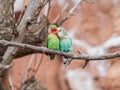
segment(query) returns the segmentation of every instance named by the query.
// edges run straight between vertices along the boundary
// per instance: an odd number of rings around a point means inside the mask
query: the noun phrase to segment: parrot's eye
[[[60,29],[59,31],[61,31]]]

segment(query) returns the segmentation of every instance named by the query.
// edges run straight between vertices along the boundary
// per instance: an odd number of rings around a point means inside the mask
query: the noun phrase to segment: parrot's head
[[[56,33],[57,31],[57,26],[52,24],[52,25],[49,26],[48,33]]]
[[[66,39],[68,35],[67,31],[62,27],[58,27],[57,30],[57,34],[60,39]]]

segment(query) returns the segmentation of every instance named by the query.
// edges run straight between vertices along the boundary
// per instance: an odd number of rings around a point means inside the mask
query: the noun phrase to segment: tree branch
[[[17,36],[12,36],[12,41],[17,42],[23,42],[25,39],[26,32],[28,31],[28,23],[32,21],[34,17],[35,16],[39,15],[39,13],[43,7],[44,7],[47,2],[47,0],[43,0],[45,1],[43,2],[40,0],[30,0],[30,2],[22,18],[20,23],[17,28],[17,30],[19,33],[19,35]],[[19,50],[19,48],[13,47],[8,47],[8,48],[4,54],[3,56],[3,60],[2,60],[1,64],[6,65],[11,63],[13,59],[16,55]],[[1,69],[0,76],[2,76],[2,74],[3,74],[5,70]]]
[[[63,21],[62,19],[59,23],[58,21],[58,26],[61,26],[69,17],[70,19],[70,15],[71,17],[78,6],[83,0],[78,0],[76,4],[72,7],[68,13],[63,19]]]
[[[28,26],[29,30],[25,33],[25,38],[23,42],[24,43],[25,43],[38,46],[43,46],[45,42],[45,40],[47,36],[47,25],[48,21],[45,15],[44,15],[40,13],[40,14],[37,19],[32,22],[35,22]],[[18,55],[15,55],[15,59],[16,58],[22,57],[29,54],[36,53],[32,51],[33,50],[27,49],[22,50],[24,49],[20,49],[18,53],[15,53]],[[0,45],[0,60],[2,60],[3,55],[7,48],[7,46],[3,47],[4,46]],[[8,33],[6,37],[6,34],[5,37],[10,38]],[[3,38],[0,40],[5,39],[6,41],[6,38]]]
[[[112,53],[110,53],[102,55],[90,55],[84,54],[80,53],[82,54],[76,53],[77,54],[73,53],[69,53],[63,52],[56,50],[52,50],[45,47],[40,47],[32,45],[19,43],[15,42],[13,42],[5,40],[0,40],[0,42],[2,45],[13,46],[23,48],[31,49],[35,51],[35,52],[42,53],[50,53],[63,56],[67,58],[76,59],[83,59],[87,61],[88,60],[102,60],[115,58],[120,57],[120,51]]]

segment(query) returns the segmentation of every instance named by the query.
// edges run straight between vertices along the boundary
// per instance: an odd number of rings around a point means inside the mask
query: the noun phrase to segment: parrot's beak
[[[55,33],[57,33],[61,32],[61,31],[58,27],[57,30]]]
[[[58,30],[54,33],[59,33],[61,31],[59,30]]]

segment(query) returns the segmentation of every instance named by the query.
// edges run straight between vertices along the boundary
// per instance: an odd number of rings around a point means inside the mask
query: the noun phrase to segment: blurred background
[[[112,59],[110,60],[90,61],[87,66],[83,70],[82,67],[86,61],[82,60],[73,60],[70,65],[66,68],[65,67],[62,60],[59,56],[56,56],[55,60],[51,61],[49,60],[49,56],[44,55],[40,54],[31,54],[33,55],[25,56],[25,57],[14,60],[13,64],[14,64],[12,68],[8,71],[6,76],[4,78],[4,82],[8,86],[8,90],[12,90],[9,87],[9,76],[13,82],[14,89],[17,90],[20,86],[21,82],[22,82],[27,78],[26,74],[29,67],[29,62],[32,61],[31,67],[34,69],[40,60],[42,56],[44,58],[43,59],[39,68],[35,76],[47,90],[120,90],[120,58]],[[118,51],[120,51],[120,0],[89,0],[85,1],[85,0],[79,4],[74,13],[69,19],[64,22],[62,26],[67,29],[71,37],[73,42],[73,46],[74,50],[73,53],[77,53],[78,49],[79,50],[83,53],[85,53],[91,55],[97,55]],[[78,0],[52,0],[51,3],[51,7],[50,12],[48,18],[52,24],[57,17],[59,14],[60,16],[60,20],[64,18],[71,9],[73,6],[77,4]],[[29,2],[28,0],[16,0],[14,5],[15,9],[14,8],[15,13],[17,13],[21,11]],[[42,13],[46,15],[48,6],[47,8],[47,6],[43,9]]]

